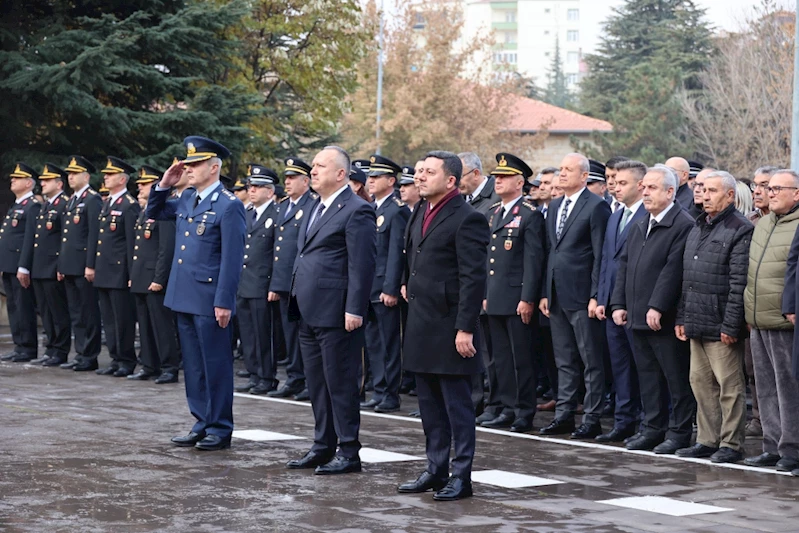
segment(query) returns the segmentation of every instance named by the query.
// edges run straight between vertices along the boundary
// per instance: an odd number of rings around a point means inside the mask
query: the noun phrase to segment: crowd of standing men
[[[286,158],[283,176],[261,164],[248,165],[246,180],[225,183],[220,167],[230,153],[221,143],[197,136],[184,139],[187,155],[164,172],[109,156],[103,169],[106,198],[88,185],[95,168],[85,157],[74,155],[63,169],[48,162],[40,173],[20,162],[10,175],[15,200],[0,229],[0,263],[15,349],[1,359],[164,383],[176,383],[182,365],[189,408],[196,422],[187,435],[171,439],[175,445],[215,451],[229,446],[233,427],[233,347],[239,338],[245,369],[235,391],[311,400],[315,420],[314,445],[304,457],[288,462],[287,468],[312,468],[321,475],[360,471],[359,408],[385,413],[399,411],[402,392],[416,393],[427,442],[428,467],[418,479],[398,486],[401,493],[435,491],[436,501],[470,497],[476,425],[530,433],[538,410],[554,410],[554,418],[540,433],[624,444],[628,449],[729,462],[742,461],[745,434],[763,433],[763,453],[745,463],[799,472],[799,433],[787,413],[799,403],[799,340],[794,340],[799,249],[799,174],[763,166],[749,182],[677,157],[652,167],[618,156],[604,164],[575,153],[566,156],[559,169],[545,168],[536,176],[523,160],[509,153],[496,154],[496,168],[486,176],[477,154],[434,151],[406,168],[378,155],[353,162],[342,148],[327,146],[309,164],[297,157]],[[44,357],[38,358],[37,311],[47,336]],[[112,363],[98,369],[102,327]],[[746,385],[752,390],[755,409],[747,426]],[[276,377],[279,359],[286,363],[287,380],[281,385]],[[138,358],[133,344],[138,321],[141,349]],[[127,192],[131,177],[138,188],[138,201]],[[601,417],[613,416],[613,427],[602,429]],[[75,358],[68,362],[73,334]]]

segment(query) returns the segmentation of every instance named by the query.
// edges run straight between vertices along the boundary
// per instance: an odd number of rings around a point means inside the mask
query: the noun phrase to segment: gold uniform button
[[[104,233],[104,229],[101,228],[99,231],[100,233]],[[65,231],[66,233],[66,230]]]
[[[35,234],[35,238],[38,238],[39,236],[39,234]]]
[[[67,238],[63,238],[62,240],[63,242],[67,242]]]
[[[250,245],[248,244],[244,247],[247,249],[251,248],[250,247]]]
[[[68,229],[65,228],[64,231],[64,233],[68,233]],[[101,230],[100,230],[101,232],[103,231]]]
[[[281,241],[283,240],[283,237],[281,236],[279,236],[278,240]]]
[[[102,253],[98,252],[97,251],[96,256],[100,256],[101,254]]]
[[[247,265],[245,264],[241,267],[244,269],[246,269]]]
[[[212,282],[213,281],[212,278],[208,278],[208,282]]]
[[[182,245],[181,248],[182,251],[186,249],[186,246],[184,245]]]
[[[245,254],[244,257],[244,259],[248,259],[248,255]]]
[[[494,233],[493,238],[496,239],[497,237],[496,233],[495,235]]]
[[[184,235],[184,236],[188,237],[189,235],[189,231],[186,231]]]
[[[179,259],[178,262],[178,264],[182,264],[183,260],[182,262],[182,259]]]
[[[41,225],[37,225],[37,229],[41,229]]]
[[[98,240],[98,245],[101,245],[102,243],[103,242]]]
[[[38,247],[38,243],[36,243],[35,242],[34,247]]]
[[[275,257],[275,261],[278,261],[279,258],[277,257]]]
[[[193,218],[189,218],[187,219],[188,223],[192,223],[193,222]]]

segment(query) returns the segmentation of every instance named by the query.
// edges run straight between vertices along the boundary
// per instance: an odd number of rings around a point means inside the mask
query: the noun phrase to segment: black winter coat
[[[682,291],[676,323],[685,326],[685,333],[689,338],[719,341],[721,333],[741,339],[746,331],[744,313],[743,293],[746,286],[750,243],[754,227],[732,204],[710,221],[705,217],[698,217],[697,224],[688,235],[683,260],[683,276]]]

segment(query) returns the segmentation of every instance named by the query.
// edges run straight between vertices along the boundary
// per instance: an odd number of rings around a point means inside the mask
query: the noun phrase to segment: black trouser
[[[141,293],[134,294],[141,343],[140,358],[145,371],[155,374],[167,372],[177,374],[180,361],[180,356],[173,312],[164,306],[164,291],[159,292]]]
[[[272,345],[275,361],[281,361],[287,358],[287,348],[282,323],[280,304],[279,300],[274,302],[268,302],[270,317],[270,329],[272,337]]]
[[[262,298],[237,298],[237,314],[239,318],[239,324],[243,354],[245,366],[251,377],[277,385],[276,373],[277,367],[272,344],[271,323],[271,306],[265,297]]]
[[[286,386],[295,387],[305,386],[305,378],[299,342],[299,322],[289,320],[288,313],[290,298],[289,292],[279,292],[280,299],[279,302],[280,306],[281,322],[283,329],[287,355],[289,362],[286,368],[287,374]]]
[[[482,368],[480,373],[471,375],[472,391],[471,395],[473,406],[477,409],[481,401],[485,401],[485,410],[499,416],[502,410],[501,402],[495,395],[498,390],[496,379],[496,373],[493,360],[491,337],[487,314],[482,313],[479,318],[477,333],[475,340],[475,345],[482,355]],[[487,375],[489,385],[488,396],[486,399],[484,387],[484,379]]]
[[[71,330],[65,285],[55,279],[33,279],[32,283],[43,325],[47,338],[45,355],[59,359],[63,362],[67,360],[71,345]]]
[[[399,390],[401,378],[400,326],[401,320],[399,306],[387,307],[381,302],[370,302],[365,328],[366,350],[369,356],[374,389],[373,398],[379,402],[386,402],[399,405]]]
[[[689,379],[690,363],[690,352],[685,350],[684,343],[680,343],[670,330],[660,334],[633,330],[633,355],[641,388],[641,396],[644,412],[642,431],[646,437],[676,439],[688,446],[692,432],[692,423],[696,405]],[[669,399],[671,403],[671,414],[669,410]]]
[[[101,329],[100,312],[97,291],[92,283],[88,282],[83,276],[65,276],[64,281],[70,318],[75,339],[76,360],[80,362],[90,362],[96,360],[101,350]]]
[[[135,333],[135,305],[129,289],[114,289],[98,288],[100,308],[103,316],[103,325],[106,336],[106,345],[112,360],[112,366],[132,370],[136,367],[137,361],[134,345]]]
[[[552,334],[548,318],[545,325],[540,325],[537,345],[538,345],[537,353],[539,354],[540,360],[539,364],[546,377],[549,386],[552,391],[552,398],[557,401],[558,393],[558,373],[555,361],[552,339]]]
[[[497,397],[502,406],[502,413],[511,415],[518,419],[524,419],[531,423],[536,412],[536,392],[537,374],[533,344],[534,326],[538,318],[534,316],[531,324],[524,324],[519,315],[489,315],[488,320],[491,331],[492,349],[498,392],[491,395]]]
[[[2,274],[12,338],[14,345],[14,351],[20,354],[36,356],[38,347],[36,310],[33,289],[29,287],[28,289],[23,288],[16,276],[16,272]]]

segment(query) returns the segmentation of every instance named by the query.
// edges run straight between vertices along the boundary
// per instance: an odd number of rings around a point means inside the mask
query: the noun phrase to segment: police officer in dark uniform
[[[488,273],[486,295],[484,306],[488,318],[498,389],[496,396],[502,405],[502,410],[496,418],[482,423],[483,427],[498,428],[508,427],[515,432],[526,432],[533,429],[533,420],[536,410],[536,394],[537,378],[534,344],[538,321],[535,310],[539,299],[545,263],[545,225],[543,215],[523,198],[523,185],[533,173],[529,166],[517,157],[504,152],[496,155],[498,166],[492,173],[495,178],[495,190],[501,200],[492,206],[489,222],[492,235],[488,250]]]
[[[139,171],[136,183],[139,187],[138,202],[141,210],[136,224],[134,254],[130,270],[130,289],[135,301],[141,344],[140,357],[142,369],[126,378],[132,380],[147,380],[155,376],[155,384],[176,383],[178,379],[180,358],[174,314],[164,306],[164,299],[175,247],[175,223],[170,220],[157,221],[146,217],[146,206],[152,185],[162,177],[162,171],[144,164]]]
[[[130,267],[133,261],[137,220],[141,210],[137,201],[128,193],[127,186],[130,176],[136,174],[136,169],[121,159],[109,156],[106,167],[101,171],[110,196],[104,203],[99,217],[100,223],[97,245],[95,269],[86,275],[93,274],[93,280],[98,292],[106,338],[106,343],[112,362],[107,368],[98,370],[96,374],[123,377],[133,374],[137,361],[134,345],[136,315],[134,302],[129,289]]]
[[[270,302],[279,301],[281,322],[283,327],[288,361],[286,369],[287,379],[283,386],[267,395],[271,397],[287,397],[295,395],[295,399],[309,399],[299,346],[299,322],[289,320],[288,315],[292,270],[298,250],[297,243],[300,228],[304,217],[308,216],[310,206],[317,197],[309,190],[311,166],[297,156],[285,159],[284,183],[287,199],[277,206],[278,212],[275,230],[274,262],[268,296]]]
[[[10,174],[12,191],[16,198],[9,210],[0,228],[0,268],[5,292],[14,350],[1,358],[15,362],[26,362],[36,359],[38,346],[37,325],[33,288],[31,288],[29,274],[19,270],[21,264],[29,264],[33,249],[36,222],[41,206],[34,196],[33,191],[36,184],[35,171],[25,163],[18,163]],[[22,274],[22,279],[18,278],[18,273]]]
[[[88,160],[81,156],[73,156],[66,170],[70,187],[73,191],[73,195],[68,201],[62,224],[62,236],[61,249],[58,259],[58,279],[64,281],[75,344],[76,357],[73,361],[63,364],[62,368],[72,369],[76,371],[88,371],[97,369],[97,358],[101,349],[101,324],[98,297],[94,284],[86,276],[89,270],[93,271],[95,266],[99,227],[99,216],[103,202],[100,194],[89,186],[90,173],[96,172],[95,167]]]
[[[41,361],[42,366],[58,366],[66,362],[71,345],[71,330],[66,292],[64,283],[57,280],[57,262],[61,247],[62,221],[68,199],[63,191],[67,176],[66,172],[48,162],[39,177],[44,201],[37,220],[31,263],[19,266],[30,270],[30,275],[40,315],[47,339],[45,356]]]
[[[254,394],[265,394],[277,389],[277,362],[273,345],[271,309],[267,299],[273,270],[274,229],[277,219],[277,211],[274,199],[274,187],[279,177],[273,170],[259,164],[249,164],[248,169],[248,193],[252,208],[246,212],[246,228],[247,232],[242,271],[237,294],[237,311],[245,366],[250,374],[248,383],[237,387],[236,391]]]
[[[401,380],[402,363],[401,354],[401,316],[399,304],[401,279],[404,267],[404,235],[410,212],[394,191],[396,180],[403,170],[395,162],[374,154],[370,159],[369,175],[367,181],[369,192],[374,198],[373,206],[376,211],[376,268],[371,290],[365,333],[367,352],[369,356],[374,390],[372,398],[361,404],[362,408],[373,409],[377,412],[385,413],[397,411],[400,407],[399,391]]]

